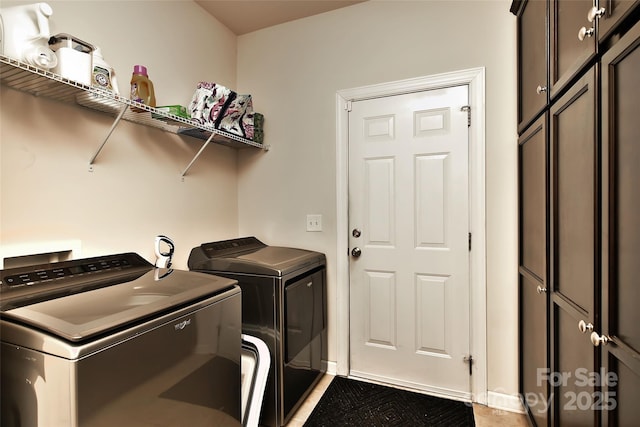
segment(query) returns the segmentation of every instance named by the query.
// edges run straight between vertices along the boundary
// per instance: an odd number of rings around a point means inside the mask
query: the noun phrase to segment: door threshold
[[[347,378],[375,384],[428,395],[447,399],[471,403],[472,401],[472,392],[464,392],[426,385],[404,380],[380,376],[358,371],[352,370]]]

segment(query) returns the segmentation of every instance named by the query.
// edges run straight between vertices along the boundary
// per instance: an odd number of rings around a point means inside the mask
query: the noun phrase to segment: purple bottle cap
[[[142,65],[135,65],[134,68],[133,73],[136,74],[140,74],[145,76],[148,77],[147,70],[148,69],[144,66]]]

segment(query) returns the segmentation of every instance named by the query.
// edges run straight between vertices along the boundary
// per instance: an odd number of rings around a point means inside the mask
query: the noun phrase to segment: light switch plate
[[[308,214],[306,220],[306,228],[307,232],[318,232],[322,231],[322,215],[318,214]]]

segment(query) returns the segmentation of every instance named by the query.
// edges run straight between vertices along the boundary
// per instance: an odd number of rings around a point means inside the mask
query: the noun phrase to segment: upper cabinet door
[[[597,43],[593,23],[588,21],[588,15],[594,4],[592,0],[551,0],[550,75],[550,92],[551,98],[555,98],[567,84],[577,76],[595,56]]]
[[[588,15],[588,19],[592,21],[598,20],[598,40],[602,41],[614,32],[618,24],[632,12],[636,7],[640,5],[640,0],[599,0],[599,5],[591,10]]]
[[[519,102],[518,115],[518,129],[521,133],[544,108],[548,101],[547,54],[547,35],[548,29],[547,24],[548,2],[544,0],[529,0],[523,4],[518,14],[518,70],[519,74],[518,85]]]

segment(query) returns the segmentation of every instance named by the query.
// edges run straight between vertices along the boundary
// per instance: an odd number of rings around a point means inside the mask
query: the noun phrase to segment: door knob
[[[361,256],[362,252],[360,248],[356,247],[354,247],[351,252],[351,255],[356,258]]]
[[[591,323],[587,323],[583,320],[580,320],[578,323],[578,328],[580,332],[585,333],[588,331],[590,332],[593,331],[593,326]]]
[[[540,294],[545,293],[547,292],[547,288],[544,288],[539,285],[538,285],[536,289],[537,293]]]
[[[361,236],[361,230],[356,228],[355,227],[352,231],[352,236],[355,238],[357,238]]]
[[[588,29],[585,27],[581,27],[578,33],[578,39],[581,41],[585,41],[583,40],[587,37],[592,37],[594,34],[594,28],[590,28]]]
[[[605,15],[606,9],[604,8],[597,9],[595,6],[590,9],[588,13],[587,18],[589,22],[593,22],[596,18],[600,18]]]
[[[605,335],[600,336],[597,332],[592,332],[590,337],[592,344],[596,347],[597,347],[601,344],[603,345],[607,345],[611,339],[611,338]]]

